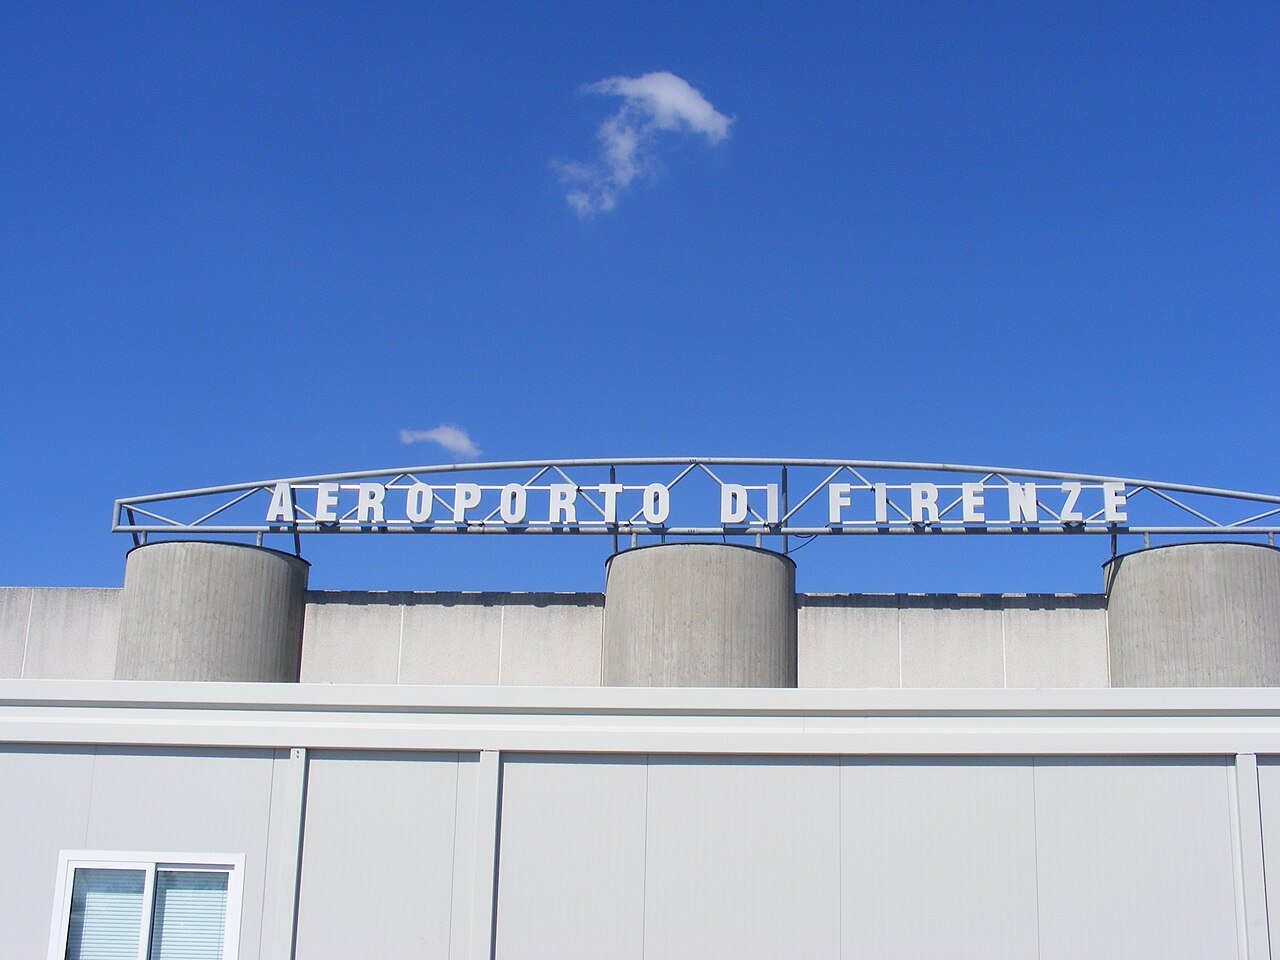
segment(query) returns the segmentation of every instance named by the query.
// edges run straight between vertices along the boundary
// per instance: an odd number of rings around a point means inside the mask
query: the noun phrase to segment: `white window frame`
[[[104,869],[141,870],[145,872],[143,895],[144,915],[137,960],[148,960],[154,917],[154,891],[157,870],[172,870],[222,872],[228,873],[227,902],[223,944],[223,960],[236,960],[238,954],[245,858],[242,854],[191,853],[183,852],[62,850],[59,855],[48,960],[64,960],[67,948],[74,874],[75,869]]]

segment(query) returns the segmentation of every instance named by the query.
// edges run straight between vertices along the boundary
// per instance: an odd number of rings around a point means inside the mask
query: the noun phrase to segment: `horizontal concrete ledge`
[[[379,684],[235,683],[212,682],[35,680],[0,680],[0,710],[18,706],[100,707],[157,710],[265,710],[479,714],[575,714],[725,716],[784,715],[792,716],[1047,717],[1088,716],[1235,716],[1280,717],[1280,687],[1243,688],[945,689],[838,689],[430,686]]]
[[[801,608],[810,607],[918,609],[923,610],[965,608],[994,609],[1073,609],[1103,610],[1106,606],[1105,594],[1045,593],[959,593],[953,594],[931,593],[799,593],[796,604]]]
[[[378,605],[411,606],[416,605],[447,606],[451,605],[510,606],[554,606],[603,607],[605,594],[585,592],[447,591],[336,591],[307,591],[306,599],[307,604]]]

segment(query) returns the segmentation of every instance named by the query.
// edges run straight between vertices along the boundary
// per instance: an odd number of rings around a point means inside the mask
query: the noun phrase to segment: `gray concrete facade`
[[[302,682],[435,684],[600,686],[603,594],[448,592],[370,592],[336,591],[310,593],[306,611],[301,673]]]
[[[814,688],[917,688],[958,687],[1064,688],[1108,686],[1105,604],[1102,595],[1048,594],[990,594],[950,595],[926,594],[811,594],[798,596],[799,686]]]
[[[113,588],[0,588],[0,677],[16,678],[105,680],[113,678],[120,619],[121,590]]]
[[[762,549],[720,544],[677,543],[629,549],[611,556],[607,564],[603,642],[603,682],[605,686],[790,687],[797,685],[795,563],[784,555]]]
[[[801,594],[797,596],[797,678],[799,687],[864,688],[992,687],[1059,688],[1109,686],[1105,597],[1100,595]],[[300,680],[305,683],[364,683],[601,686],[604,594],[585,593],[310,591],[306,595]],[[0,678],[113,679],[122,591],[117,588],[0,588]]]
[[[260,547],[210,542],[161,542],[134,548],[127,557],[115,668],[116,679],[297,681],[309,564],[297,557]]]
[[[1103,568],[1108,594],[1107,612],[1112,684],[1117,686],[1280,686],[1280,550],[1260,545],[1232,543],[1199,543],[1158,547],[1116,557]]]

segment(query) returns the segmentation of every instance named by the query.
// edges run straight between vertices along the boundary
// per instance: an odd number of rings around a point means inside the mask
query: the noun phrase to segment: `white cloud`
[[[666,71],[649,73],[636,77],[615,76],[587,86],[585,92],[623,97],[623,103],[618,112],[603,121],[597,131],[601,155],[593,164],[553,161],[552,165],[566,188],[566,201],[582,216],[614,210],[620,197],[637,177],[654,172],[659,133],[689,133],[705,137],[709,144],[719,143],[728,136],[732,119],[718,112],[704,96],[680,77]]]
[[[471,439],[465,429],[456,425],[442,424],[434,428],[426,430],[401,429],[399,433],[400,441],[405,445],[422,442],[434,443],[454,455],[474,458],[480,455],[481,451]]]

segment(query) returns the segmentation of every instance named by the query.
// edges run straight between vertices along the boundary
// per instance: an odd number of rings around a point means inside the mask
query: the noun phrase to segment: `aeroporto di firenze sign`
[[[554,527],[621,524],[665,527],[671,523],[674,491],[659,481],[645,485],[564,483],[489,485],[471,482],[432,484],[417,481],[387,485],[370,482],[347,483],[332,481],[307,484],[275,483],[264,520],[268,524],[295,524],[300,517],[319,523],[367,525],[444,523],[455,526],[541,524]],[[1127,522],[1125,485],[1119,481],[1088,484],[1079,481],[936,484],[929,482],[856,484],[842,481],[823,484],[828,526],[908,523],[919,526],[944,522],[948,517],[966,524],[1083,524],[1087,520],[1115,524]],[[722,481],[719,485],[719,523],[726,528],[781,523],[781,483],[746,484]],[[299,499],[307,506],[300,514]]]
[[[442,465],[265,480],[116,500],[112,528],[141,538],[151,533],[204,534],[425,533],[581,533],[709,537],[875,533],[1069,533],[1274,534],[1280,531],[1280,496],[1155,481],[999,467],[885,461],[700,458],[623,458]]]

